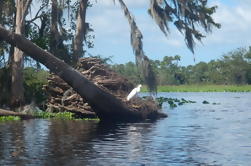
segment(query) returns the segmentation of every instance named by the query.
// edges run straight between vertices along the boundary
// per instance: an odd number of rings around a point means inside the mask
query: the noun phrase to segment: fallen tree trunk
[[[0,116],[17,116],[21,118],[22,119],[29,119],[36,118],[34,116],[18,112],[16,112],[8,110],[0,109]]]
[[[17,47],[24,52],[34,59],[45,65],[49,69],[61,78],[70,85],[73,89],[75,91],[88,102],[97,115],[101,120],[114,121],[135,121],[144,120],[151,117],[157,118],[165,116],[156,110],[154,110],[144,112],[132,110],[133,109],[128,108],[126,104],[109,93],[101,89],[91,82],[86,78],[79,72],[75,70],[61,60],[57,58],[50,53],[44,50],[22,36],[11,32],[5,29],[0,25],[0,40],[6,41],[6,42]]]
[[[93,117],[95,113],[92,108],[87,101],[78,94],[64,81],[55,74],[51,74],[48,78],[48,84],[44,85],[43,89],[48,96],[46,102],[47,107],[46,111],[51,112],[66,112],[64,111],[72,112],[76,114],[80,117],[87,118]],[[101,59],[88,57],[90,58],[80,58],[76,66],[76,70],[78,70],[83,76],[103,90],[109,93],[118,98],[124,102],[126,97],[130,91],[134,87],[132,83],[127,79],[113,71],[109,66],[104,63]],[[125,102],[130,107],[132,102]],[[142,103],[138,103],[139,107]],[[153,108],[149,108],[150,110]]]

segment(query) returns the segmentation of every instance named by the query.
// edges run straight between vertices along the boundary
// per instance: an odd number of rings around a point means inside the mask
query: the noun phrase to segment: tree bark
[[[69,55],[67,51],[67,49],[64,43],[66,35],[63,29],[63,25],[61,21],[61,17],[63,16],[62,10],[59,6],[58,0],[51,0],[51,9],[50,36],[49,44],[50,48],[50,52],[57,57],[63,60],[67,63],[70,64],[72,63],[72,59]]]
[[[84,53],[83,48],[83,41],[85,40],[86,30],[86,22],[85,24],[86,17],[86,13],[88,2],[88,0],[80,0],[80,3],[78,11],[76,27],[76,35],[74,40],[73,51],[73,60],[75,64],[76,64],[79,58],[83,56]]]
[[[58,24],[57,25],[58,21],[58,4],[57,0],[51,0],[52,4],[51,9],[51,17],[50,34],[50,52],[58,57],[57,52],[57,48],[59,41],[59,37],[58,26],[57,28]]]
[[[111,95],[111,94],[104,91],[91,82],[80,73],[65,63],[61,60],[57,58],[50,53],[42,49],[30,41],[26,39],[22,36],[18,34],[13,33],[5,29],[0,25],[0,40],[3,40],[17,47],[31,57],[36,60],[43,64],[49,69],[60,77],[72,87],[76,92],[80,94],[80,96],[86,99],[101,120],[116,121],[137,121],[146,119],[148,115],[154,112],[149,112],[148,114],[144,114],[139,111],[133,111],[128,108],[125,103]]]
[[[8,110],[0,109],[0,116],[17,116],[21,118],[22,119],[29,119],[36,118],[34,116],[25,114],[23,113],[15,112]]]
[[[14,108],[22,106],[24,103],[24,96],[23,77],[23,65],[24,67],[23,57],[24,53],[20,50],[17,48],[15,48],[14,51],[11,64],[12,79],[11,86],[11,106]],[[25,25],[24,23],[25,21],[25,17],[27,13],[28,8],[32,0],[16,0],[16,12],[15,33],[19,34],[23,34]]]

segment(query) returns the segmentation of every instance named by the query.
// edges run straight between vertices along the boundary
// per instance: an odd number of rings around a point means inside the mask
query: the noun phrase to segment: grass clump
[[[17,116],[0,116],[0,122],[9,121],[16,121],[21,120],[21,118]]]
[[[46,112],[42,112],[34,114],[35,117],[45,119],[56,119],[71,120],[84,120],[91,121],[89,120],[98,121],[101,119],[97,118],[76,118],[75,114],[70,112],[60,112],[56,113]]]
[[[158,86],[158,92],[251,92],[251,85],[165,85],[163,86]],[[146,87],[145,86],[142,88],[142,92],[146,92],[148,91]]]

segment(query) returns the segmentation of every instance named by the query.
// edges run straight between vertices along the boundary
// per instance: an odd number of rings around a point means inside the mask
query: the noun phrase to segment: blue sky
[[[170,34],[166,38],[164,35],[147,13],[149,2],[149,0],[124,0],[133,14],[139,27],[143,34],[144,49],[145,53],[149,58],[161,60],[164,56],[168,56],[181,55],[181,65],[189,65],[203,61],[207,62],[213,59],[218,59],[225,53],[237,48],[251,46],[251,0],[209,0],[209,5],[218,5],[218,9],[216,14],[214,14],[214,19],[223,25],[221,29],[214,29],[212,34],[208,34],[207,38],[203,39],[203,44],[197,43],[194,55],[189,51],[184,42],[184,38],[174,27],[170,26],[171,28]],[[100,54],[104,57],[112,56],[113,63],[125,63],[129,61],[136,61],[130,45],[130,31],[129,26],[118,4],[114,5],[112,0],[99,0],[95,3],[96,0],[90,0],[94,3],[93,7],[88,10],[87,15],[87,20],[91,23],[94,30],[95,37],[94,42],[95,47],[91,49],[88,49],[88,52],[94,55]],[[195,63],[193,59],[193,57],[195,57]]]

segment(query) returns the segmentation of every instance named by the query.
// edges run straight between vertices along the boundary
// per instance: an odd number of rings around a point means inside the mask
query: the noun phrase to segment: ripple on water
[[[187,165],[221,165],[234,166],[236,165],[249,166],[251,161],[251,103],[249,99],[251,98],[251,93],[171,93],[160,93],[165,97],[172,97],[183,98],[198,102],[193,104],[185,104],[174,109],[170,109],[166,106],[164,111],[168,113],[169,117],[153,123],[149,123],[107,124],[99,124],[95,122],[75,121],[45,120],[32,120],[16,122],[0,123],[0,165],[96,165],[105,166],[113,165],[138,166],[147,165],[151,166],[168,165],[174,166]],[[219,105],[212,104],[204,105],[200,103],[205,100],[214,103],[222,103]],[[241,98],[235,98],[236,94]]]

